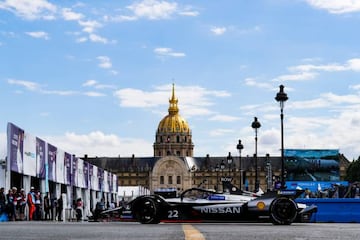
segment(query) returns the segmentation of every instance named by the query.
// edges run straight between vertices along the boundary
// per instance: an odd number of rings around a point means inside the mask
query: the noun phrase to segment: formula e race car
[[[248,193],[240,192],[235,192],[219,193],[214,191],[201,188],[192,188],[182,192],[179,198],[165,198],[159,195],[154,195],[140,196],[129,202],[129,209],[134,219],[139,222],[145,224],[155,224],[161,222],[211,222],[215,221],[220,222],[271,222],[277,225],[289,225],[295,222],[306,222],[310,220],[312,214],[317,211],[317,206],[307,206],[294,201],[304,190],[296,190],[292,191],[286,190],[268,192],[259,196]]]

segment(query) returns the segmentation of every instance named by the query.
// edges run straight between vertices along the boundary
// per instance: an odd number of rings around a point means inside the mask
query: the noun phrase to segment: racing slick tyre
[[[145,198],[139,199],[139,200],[134,207],[134,215],[135,217],[140,223],[145,224],[156,224],[160,222],[158,216],[158,204],[157,204],[155,199],[147,197],[143,197]]]
[[[297,215],[297,205],[293,200],[289,198],[281,197],[282,198],[278,198],[273,201],[270,207],[270,218],[273,224],[276,225],[289,225],[296,219]]]

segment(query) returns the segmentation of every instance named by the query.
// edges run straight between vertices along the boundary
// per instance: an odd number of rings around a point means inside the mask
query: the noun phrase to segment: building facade
[[[124,157],[111,158],[107,157],[91,158],[84,156],[84,160],[116,174],[118,178],[118,186],[141,186],[149,189],[151,193],[162,191],[174,191],[178,193],[188,188],[195,187],[203,187],[222,191],[221,179],[225,177],[232,180],[232,183],[244,190],[254,191],[256,179],[258,180],[260,188],[265,191],[273,188],[274,182],[281,174],[281,156],[258,156],[257,160],[251,156],[230,156],[211,156],[193,157],[194,145],[192,141],[192,133],[188,123],[179,113],[178,100],[175,95],[175,88],[173,84],[171,97],[169,101],[168,115],[163,118],[159,123],[155,136],[155,141],[153,145],[154,155],[153,157]],[[340,180],[344,179],[349,162],[341,153],[339,156],[339,170]],[[257,175],[255,166],[257,166]]]

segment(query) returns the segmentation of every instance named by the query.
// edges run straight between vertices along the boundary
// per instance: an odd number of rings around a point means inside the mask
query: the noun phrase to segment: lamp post
[[[218,182],[219,184],[219,164],[216,164],[215,168],[216,174],[216,190],[218,193],[219,186]]]
[[[239,176],[240,174],[239,181],[240,179],[239,183],[239,187],[241,191],[242,189],[242,167],[241,152],[244,147],[241,142],[241,140],[238,140],[238,142],[237,146],[236,146],[239,152],[239,169],[240,173]]]
[[[283,120],[284,116],[283,112],[285,101],[289,100],[287,95],[284,91],[284,86],[282,85],[279,86],[279,91],[276,96],[275,99],[276,101],[280,103],[280,108],[281,112],[280,116],[281,122],[281,189],[285,189],[286,188],[285,183],[285,177],[284,172],[285,174],[284,157],[284,141],[283,124]]]
[[[255,131],[255,152],[254,156],[255,160],[255,190],[253,191],[257,192],[259,189],[258,172],[258,167],[257,150],[257,132],[258,130],[261,126],[260,122],[258,121],[257,117],[254,117],[254,121],[253,121],[251,126]]]
[[[225,164],[223,159],[220,164],[221,174],[222,178],[224,174],[225,173],[223,173],[225,168]],[[223,184],[222,186],[222,191],[223,189]],[[223,182],[221,181],[220,181],[221,183]]]
[[[206,171],[208,172],[209,170],[210,157],[209,154],[206,154],[206,167],[207,167]],[[209,181],[207,180],[209,176],[209,174],[207,173],[206,179],[207,181],[206,180],[207,186],[208,190],[209,188]]]
[[[227,157],[227,161],[229,170],[229,177],[230,179],[231,171],[231,165],[233,161],[233,157],[231,156],[231,152],[229,152]]]

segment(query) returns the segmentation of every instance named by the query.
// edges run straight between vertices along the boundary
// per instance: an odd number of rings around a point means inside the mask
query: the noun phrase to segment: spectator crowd
[[[50,198],[47,192],[42,199],[41,192],[33,187],[32,186],[27,194],[24,189],[18,190],[16,186],[10,189],[6,193],[4,188],[2,186],[0,189],[0,221],[4,221],[45,220],[57,220],[61,221],[61,218],[63,209],[63,205],[62,196],[58,199],[54,198]]]
[[[32,221],[46,220],[59,221],[63,221],[64,202],[61,193],[59,198],[51,197],[49,193],[42,195],[40,191],[31,186],[29,193],[26,193],[24,189],[17,190],[19,189],[17,187],[13,187],[6,192],[2,186],[0,189],[0,222],[7,221],[23,221],[27,220]],[[84,214],[84,206],[81,198],[78,198],[73,201],[69,219],[73,220],[82,221]],[[105,206],[101,210],[111,209],[116,207],[116,203],[105,203],[103,198],[100,202]],[[94,216],[97,206],[92,212]]]

